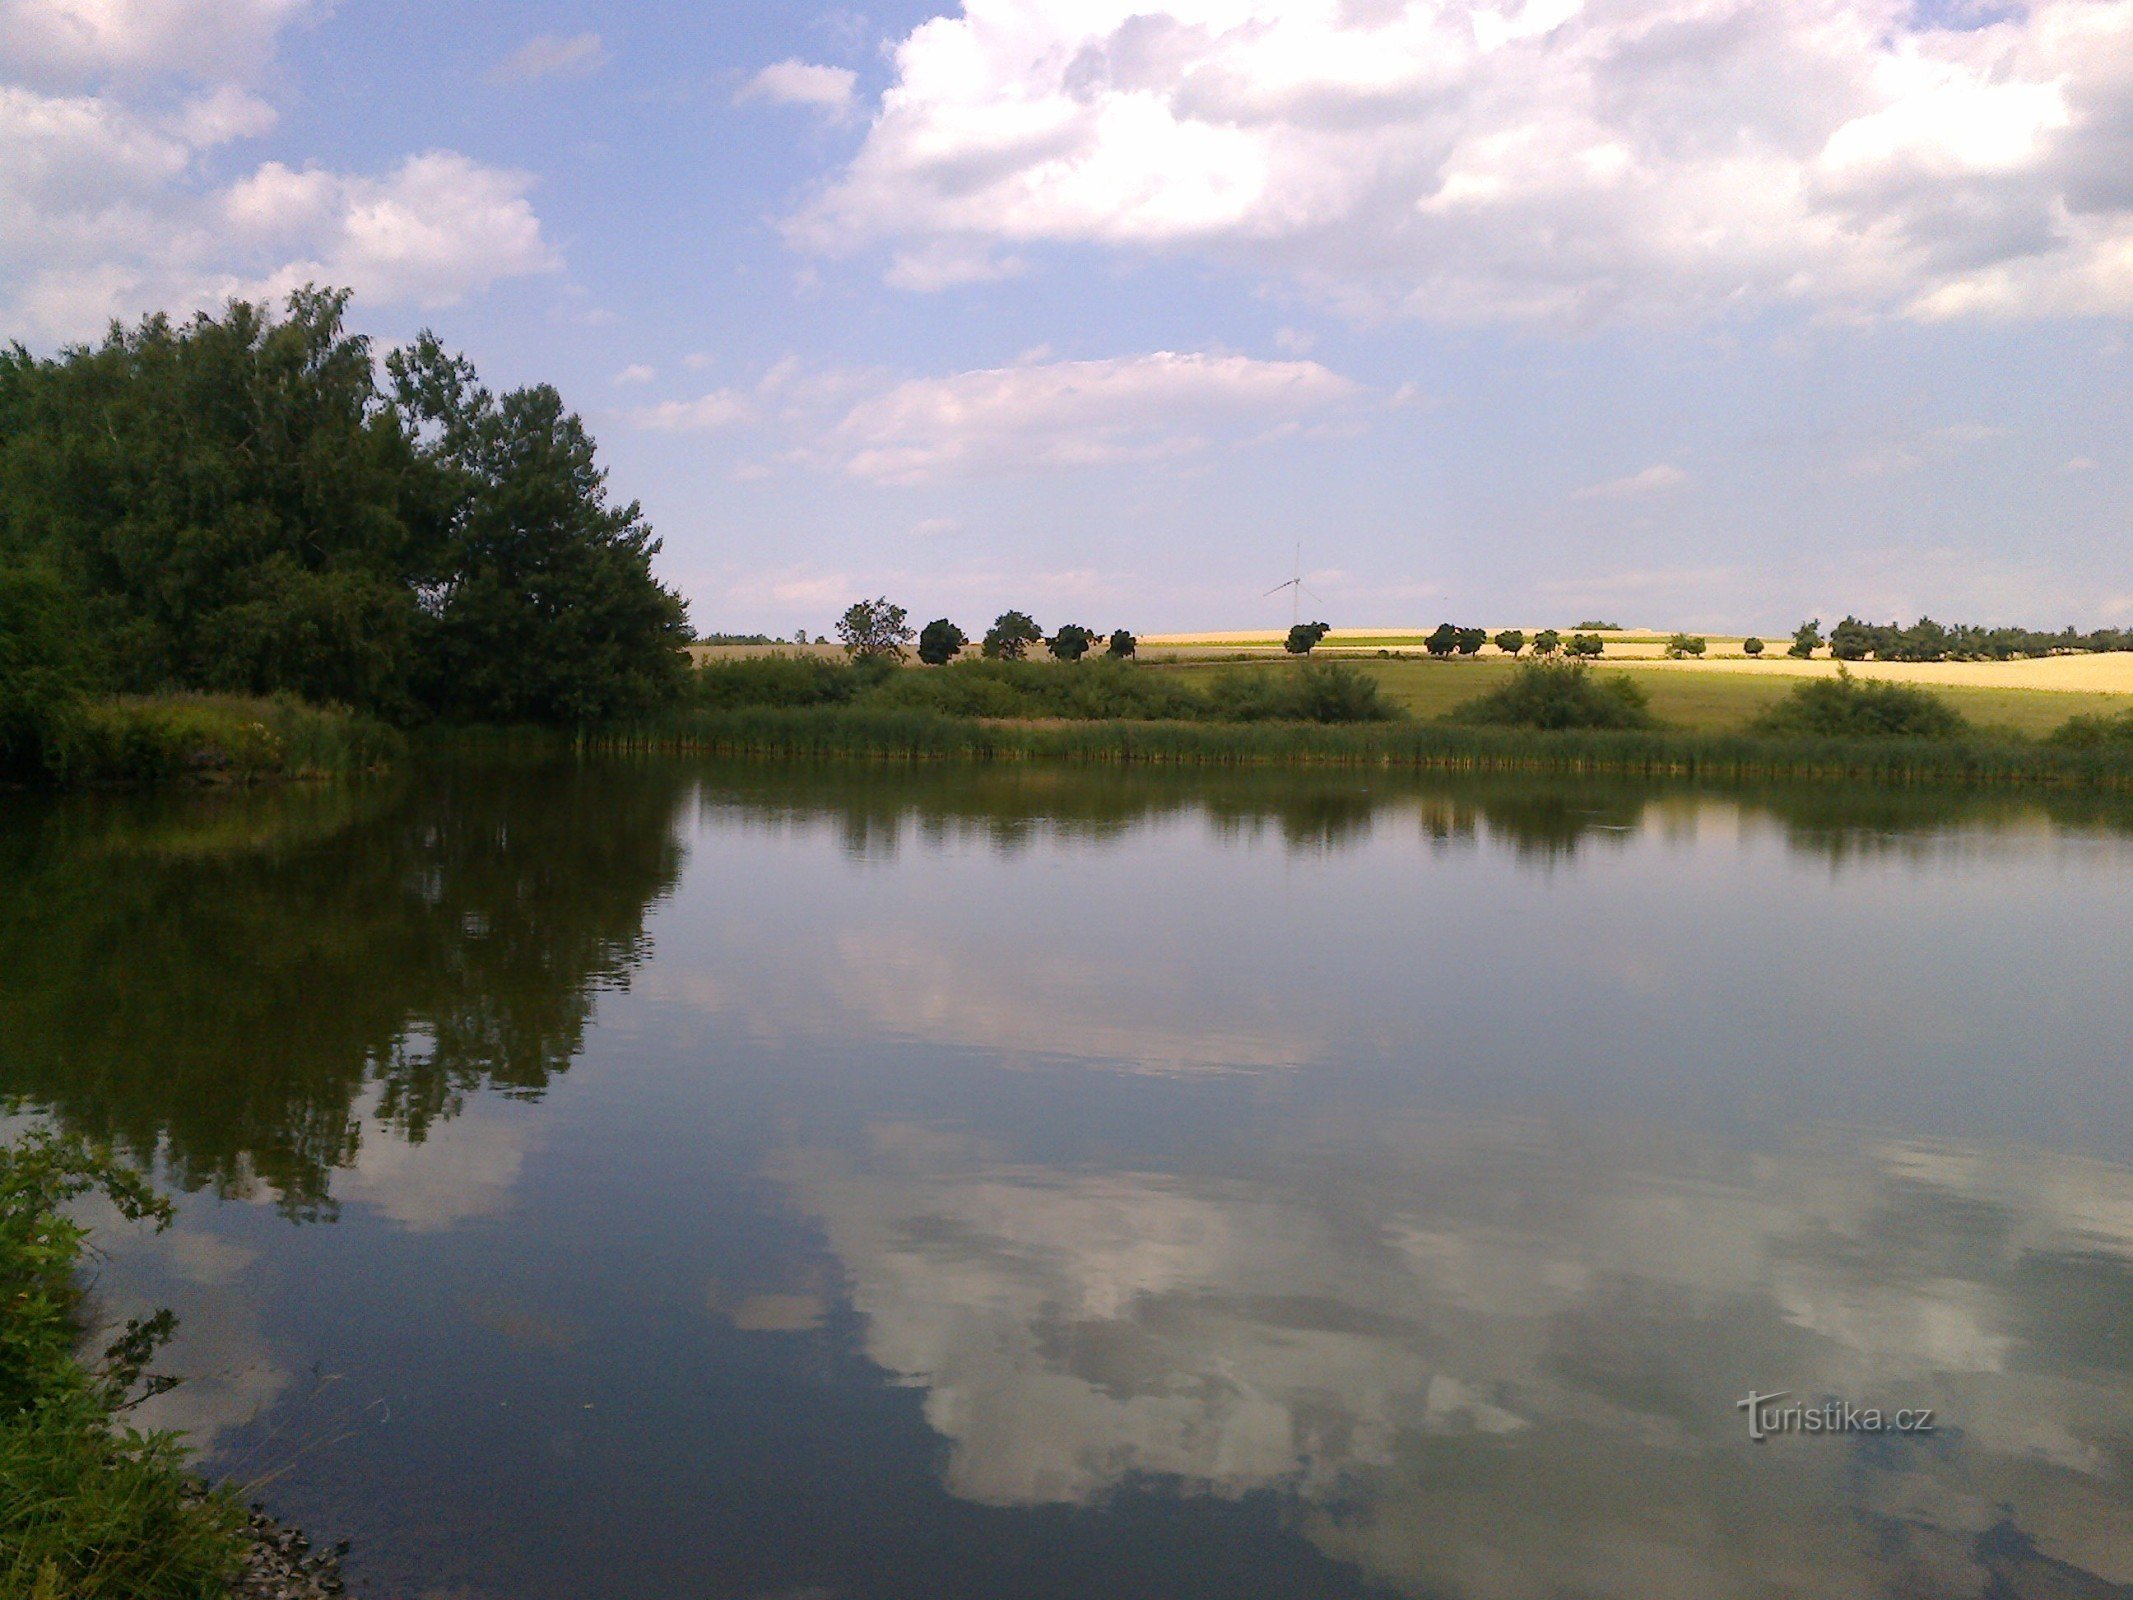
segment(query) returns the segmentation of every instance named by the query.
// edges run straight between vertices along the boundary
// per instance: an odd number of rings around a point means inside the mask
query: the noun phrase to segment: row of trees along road
[[[586,428],[547,384],[493,394],[468,363],[426,333],[377,364],[369,340],[346,331],[347,292],[307,288],[289,296],[283,314],[242,302],[179,325],[160,315],[44,359],[17,345],[0,353],[0,614],[12,635],[64,656],[40,665],[53,680],[92,690],[291,693],[411,722],[432,718],[583,725],[646,710],[677,694],[686,680],[687,606],[650,569],[660,546],[635,503],[613,503]]]
[[[839,640],[854,660],[900,659],[916,639],[916,654],[927,665],[943,665],[955,660],[971,641],[961,628],[947,618],[935,619],[916,632],[910,627],[907,610],[884,597],[856,602],[846,610],[836,626]],[[982,637],[981,652],[986,659],[1021,660],[1040,643],[1059,661],[1079,661],[1102,641],[1108,658],[1127,659],[1137,652],[1137,637],[1125,628],[1112,631],[1106,643],[1098,632],[1078,624],[1062,624],[1049,637],[1028,614],[1013,609],[1000,615]]]

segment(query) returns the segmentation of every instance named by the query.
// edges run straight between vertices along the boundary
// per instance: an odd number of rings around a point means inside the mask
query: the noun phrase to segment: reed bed
[[[1118,720],[1050,721],[969,718],[864,707],[780,708],[692,712],[584,738],[588,749],[819,759],[1024,761],[1215,766],[1312,766],[1742,780],[1805,780],[1940,786],[2042,785],[2110,789],[2133,788],[2133,751],[2064,749],[1997,739],[1842,739],[1650,731],[1534,731],[1406,722],[1335,725],[1279,722],[1238,724]]]

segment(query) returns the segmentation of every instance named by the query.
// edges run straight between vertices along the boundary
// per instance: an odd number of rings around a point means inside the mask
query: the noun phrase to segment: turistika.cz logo
[[[1790,1390],[1765,1394],[1752,1391],[1735,1406],[1747,1414],[1750,1440],[1761,1442],[1774,1435],[1791,1434],[1879,1433],[1924,1434],[1935,1432],[1935,1408],[1905,1408],[1886,1411],[1877,1407],[1863,1407],[1831,1399],[1813,1407],[1798,1401],[1782,1404],[1792,1397]]]

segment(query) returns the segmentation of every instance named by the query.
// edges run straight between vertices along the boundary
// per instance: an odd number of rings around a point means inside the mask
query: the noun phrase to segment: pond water
[[[0,1098],[122,1141],[185,1192],[178,1226],[157,1238],[113,1232],[96,1303],[110,1317],[168,1304],[182,1328],[161,1366],[187,1379],[151,1412],[320,1538],[351,1537],[359,1593],[440,1600],[913,1597],[2105,1596],[2133,1583],[2133,813],[2074,802],[1280,774],[1237,776],[623,763],[447,767],[378,787],[176,799],[0,800]],[[1749,1434],[1748,1393],[1932,1413],[1932,1431]]]

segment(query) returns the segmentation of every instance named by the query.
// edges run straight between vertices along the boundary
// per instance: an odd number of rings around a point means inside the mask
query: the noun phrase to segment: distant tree
[[[1508,629],[1497,633],[1494,638],[1494,643],[1499,650],[1510,656],[1517,656],[1526,644],[1526,637],[1522,630]]]
[[[1878,628],[1848,614],[1830,631],[1829,644],[1832,657],[1844,661],[1862,660],[1876,651]]]
[[[1441,622],[1424,641],[1426,649],[1431,656],[1441,658],[1451,655],[1458,647],[1462,630],[1448,622]]]
[[[1618,632],[1623,631],[1622,625],[1617,622],[1599,621],[1583,621],[1573,625],[1576,631]]]
[[[1602,655],[1604,650],[1604,642],[1597,634],[1590,632],[1575,632],[1569,640],[1566,647],[1571,655],[1582,658],[1596,658]]]
[[[1126,629],[1120,628],[1110,635],[1107,652],[1108,656],[1114,659],[1128,659],[1136,654],[1138,642],[1136,636]]]
[[[809,641],[808,631],[804,628],[799,628],[794,635],[794,643],[801,646],[807,645]]]
[[[1819,619],[1804,622],[1794,631],[1792,644],[1788,650],[1788,656],[1805,660],[1823,643]]]
[[[856,602],[848,608],[837,624],[839,639],[849,656],[856,660],[899,660],[915,635],[908,624],[906,610],[883,597]]]
[[[949,619],[941,618],[928,623],[919,634],[917,653],[922,662],[929,665],[944,665],[952,661],[968,642],[966,634]]]
[[[1678,632],[1670,638],[1665,650],[1666,657],[1673,659],[1704,656],[1707,649],[1707,639],[1702,636],[1692,636]]]
[[[1487,634],[1485,629],[1478,627],[1461,627],[1456,632],[1455,647],[1458,653],[1465,656],[1474,656],[1487,642]]]
[[[1330,631],[1330,624],[1320,621],[1309,623],[1300,623],[1291,627],[1283,645],[1288,653],[1307,657],[1323,640]]]
[[[1000,615],[985,635],[982,644],[983,656],[993,659],[1021,660],[1032,645],[1042,642],[1045,635],[1030,616],[1017,610],[1011,610]]]
[[[1541,630],[1535,634],[1532,642],[1534,654],[1539,657],[1551,657],[1561,649],[1562,641],[1559,631],[1551,628]]]
[[[1742,646],[1743,654],[1750,658],[1758,658],[1764,654],[1766,647],[1765,642],[1758,637],[1750,636],[1743,640]]]
[[[1056,659],[1069,662],[1077,662],[1083,658],[1096,642],[1097,636],[1092,630],[1077,624],[1066,624],[1060,626],[1047,642],[1047,648]]]

